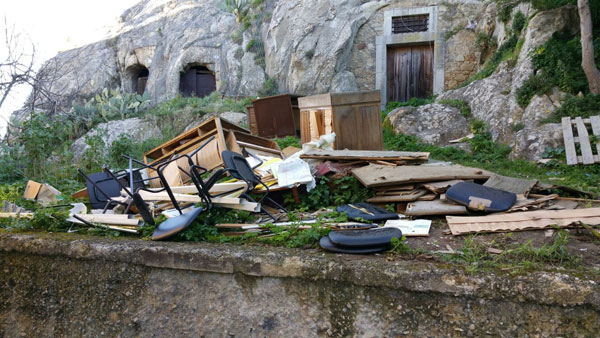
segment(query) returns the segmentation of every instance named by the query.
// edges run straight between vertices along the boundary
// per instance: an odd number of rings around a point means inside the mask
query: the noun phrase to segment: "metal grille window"
[[[429,14],[425,14],[421,15],[416,15],[404,16],[392,17],[392,34],[397,34],[417,32],[423,32],[428,30]]]

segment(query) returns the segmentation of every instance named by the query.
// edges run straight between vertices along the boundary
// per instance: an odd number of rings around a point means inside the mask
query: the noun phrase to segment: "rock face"
[[[507,60],[500,64],[495,73],[484,79],[475,81],[468,85],[442,94],[436,99],[437,103],[420,107],[407,116],[405,109],[399,109],[390,113],[389,117],[398,131],[411,133],[416,130],[429,130],[437,127],[438,121],[426,117],[438,114],[445,115],[445,123],[451,126],[458,126],[466,122],[460,114],[447,114],[447,108],[438,103],[442,100],[461,100],[468,103],[472,112],[472,118],[486,122],[494,140],[513,146],[512,156],[533,159],[539,158],[547,146],[556,147],[562,145],[562,133],[559,124],[542,124],[541,120],[547,117],[560,106],[559,99],[563,97],[557,90],[552,94],[553,100],[546,95],[534,97],[526,108],[521,108],[516,101],[515,92],[534,71],[530,56],[531,51],[542,45],[555,32],[576,26],[577,19],[576,8],[567,6],[551,11],[539,13],[532,18],[523,34],[524,42],[516,63],[512,68]],[[437,145],[447,145],[447,138],[441,136],[442,131],[438,130],[440,137],[430,137],[425,140]],[[425,112],[425,118],[415,118],[421,112]]]

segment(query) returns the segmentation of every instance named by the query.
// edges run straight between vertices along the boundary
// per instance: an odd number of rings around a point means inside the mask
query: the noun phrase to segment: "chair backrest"
[[[254,184],[256,184],[260,182],[254,173],[254,172],[250,165],[244,157],[240,154],[227,150],[222,152],[222,157],[225,165],[227,169],[234,169],[230,173],[232,177]]]
[[[104,172],[100,172],[84,176],[86,179],[86,185],[88,192],[91,205],[93,209],[103,209],[110,197],[119,197],[121,188],[120,184],[107,174]]]

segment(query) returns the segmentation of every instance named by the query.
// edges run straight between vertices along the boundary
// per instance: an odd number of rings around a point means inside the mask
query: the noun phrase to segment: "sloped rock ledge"
[[[70,322],[59,334],[103,330],[128,336],[148,332],[169,334],[187,325],[182,333],[225,332],[236,335],[310,334],[329,335],[343,334],[410,332],[414,335],[433,333],[459,335],[470,332],[476,335],[541,333],[585,335],[600,331],[600,288],[597,274],[540,271],[517,275],[501,272],[468,274],[458,267],[441,264],[411,261],[390,262],[382,257],[359,257],[327,254],[319,251],[230,245],[146,242],[139,240],[123,240],[65,235],[0,233],[0,265],[4,270],[0,282],[0,331],[10,336],[19,332],[44,334],[32,314],[25,325],[17,310],[24,306],[35,307],[39,313],[49,304],[20,304],[16,294],[23,293],[30,297],[39,291],[55,306],[54,298],[59,298],[62,306],[81,301],[79,292],[67,292],[58,286],[61,282],[79,288],[87,282],[110,290],[110,297],[99,291],[90,292],[87,298],[100,307],[112,297],[119,301],[114,310],[101,314],[123,322],[121,327],[109,328],[100,323],[76,325]],[[155,319],[165,307],[186,308],[195,303],[190,319],[196,320],[193,325],[183,319],[166,324]],[[49,278],[42,283],[29,280],[20,284],[20,277],[37,273],[62,276],[57,280]],[[233,324],[222,318],[238,318],[242,323]],[[205,311],[214,313],[214,318],[201,317]],[[51,318],[59,324],[62,319],[55,314]],[[304,319],[284,322],[298,315]],[[94,318],[94,312],[80,315]],[[254,310],[243,311],[244,304]],[[256,330],[249,333],[248,326]]]

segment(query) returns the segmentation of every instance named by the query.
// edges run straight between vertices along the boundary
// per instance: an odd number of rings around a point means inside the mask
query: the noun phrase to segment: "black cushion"
[[[326,236],[321,238],[319,243],[322,248],[330,252],[338,253],[357,254],[369,254],[381,252],[385,251],[390,249],[390,246],[384,246],[368,248],[350,248],[338,246],[334,245],[330,240],[328,236]]]
[[[344,212],[352,219],[362,219],[376,222],[380,221],[384,221],[390,219],[398,219],[398,214],[394,213],[382,208],[365,202],[357,203],[343,205],[337,207],[337,212]],[[360,209],[366,210],[366,212]]]
[[[160,240],[168,238],[182,231],[191,225],[194,221],[205,208],[198,207],[186,213],[176,217],[170,218],[165,221],[158,226],[155,230],[152,236],[152,240]]]
[[[387,246],[391,246],[391,239],[394,238],[402,239],[402,231],[396,228],[377,228],[379,229],[360,230],[333,231],[329,233],[329,238],[332,243],[338,246],[349,248],[369,248]]]
[[[485,186],[471,182],[461,182],[453,186],[446,191],[446,196],[448,199],[465,206],[472,210],[487,211],[495,212],[508,210],[516,201],[516,194],[498,189]]]

